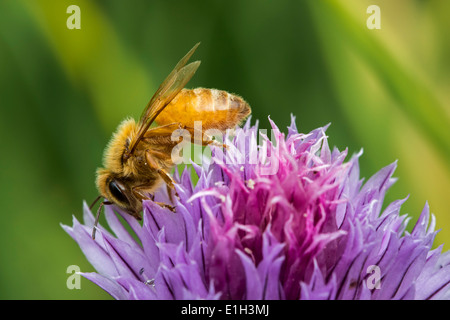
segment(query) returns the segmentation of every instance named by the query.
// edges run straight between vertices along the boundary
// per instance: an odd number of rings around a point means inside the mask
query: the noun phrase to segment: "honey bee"
[[[194,74],[200,65],[200,60],[186,64],[199,45],[198,42],[178,63],[173,70],[162,83],[145,108],[138,122],[133,119],[125,119],[117,128],[105,150],[103,163],[104,167],[97,170],[96,185],[100,195],[94,202],[91,207],[101,198],[106,199],[99,205],[92,234],[94,239],[102,205],[114,204],[137,219],[141,220],[142,200],[151,200],[151,196],[162,184],[166,184],[168,190],[173,190],[175,182],[169,173],[174,166],[171,157],[172,150],[177,143],[170,138],[175,129],[186,129],[193,137],[201,133],[202,141],[191,141],[205,146],[218,143],[204,132],[209,129],[217,129],[221,131],[234,127],[242,122],[251,112],[249,105],[240,97],[221,90],[200,88],[191,90],[183,88]],[[202,132],[196,132],[193,121],[202,121]],[[175,210],[172,206],[168,204],[156,202],[160,206]],[[154,121],[158,126],[150,128]]]

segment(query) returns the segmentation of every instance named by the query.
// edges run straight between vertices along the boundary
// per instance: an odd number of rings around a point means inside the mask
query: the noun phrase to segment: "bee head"
[[[142,210],[142,204],[134,195],[129,183],[126,179],[118,177],[113,173],[107,169],[98,169],[96,182],[97,188],[102,196],[122,209],[139,220],[141,219],[140,211]]]

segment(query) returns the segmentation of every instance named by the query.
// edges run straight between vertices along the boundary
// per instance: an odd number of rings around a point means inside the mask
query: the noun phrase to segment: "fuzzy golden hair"
[[[137,129],[136,121],[132,118],[128,118],[123,120],[116,131],[113,135],[104,151],[103,160],[103,164],[104,168],[97,169],[97,175],[96,184],[102,195],[106,196],[105,187],[107,185],[106,181],[110,176],[119,175],[128,176],[133,173],[133,169],[128,165],[123,165],[122,160],[122,156],[129,141],[131,139],[136,135]]]

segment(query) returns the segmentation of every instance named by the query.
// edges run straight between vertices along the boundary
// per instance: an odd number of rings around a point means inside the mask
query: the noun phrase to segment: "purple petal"
[[[144,213],[147,224],[146,225],[152,232],[153,237],[156,238],[158,233],[163,227],[166,229],[166,233],[167,241],[173,243],[178,243],[182,241],[186,244],[186,233],[185,224],[183,218],[181,214],[177,212],[173,212],[166,208],[163,208],[156,204],[151,201],[146,201],[144,204]]]
[[[81,273],[82,276],[91,281],[100,287],[111,295],[114,299],[119,300],[125,300],[127,297],[127,292],[115,279],[107,277],[97,273]]]
[[[92,239],[91,233],[88,232],[89,228],[81,225],[74,216],[73,221],[73,229],[66,226],[62,226],[72,237],[79,245],[83,253],[92,266],[100,273],[105,275],[112,276],[117,276],[118,274],[113,262],[106,249],[99,244],[103,242],[102,231],[98,232],[95,240]]]

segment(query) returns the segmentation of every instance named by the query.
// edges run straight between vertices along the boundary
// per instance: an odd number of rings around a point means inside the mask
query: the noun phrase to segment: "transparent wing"
[[[132,154],[139,143],[150,126],[159,114],[174,98],[184,87],[194,74],[200,65],[200,61],[196,61],[189,64],[185,65],[200,43],[197,43],[178,63],[173,70],[160,86],[147,105],[143,112],[139,121],[139,126],[138,133],[134,139],[130,141],[129,150],[129,154]]]
[[[145,121],[154,108],[155,101],[158,99],[162,99],[165,94],[166,94],[168,89],[173,86],[173,84],[180,75],[177,75],[186,64],[197,48],[201,43],[197,43],[177,64],[172,71],[161,84],[147,105],[142,114],[140,120],[141,123]],[[186,83],[190,80],[188,79]]]

